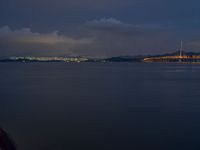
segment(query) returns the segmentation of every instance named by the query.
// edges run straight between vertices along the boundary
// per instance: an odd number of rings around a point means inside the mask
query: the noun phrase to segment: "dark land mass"
[[[118,57],[114,57],[99,59],[89,59],[85,62],[139,62],[144,61],[142,60],[146,57],[144,56],[116,56]]]
[[[152,55],[144,56],[147,57],[156,57],[169,56],[179,56],[180,55],[180,51],[175,51],[177,52],[163,54]],[[191,56],[197,55],[196,56],[200,55],[200,52],[188,52],[182,51],[182,55]]]

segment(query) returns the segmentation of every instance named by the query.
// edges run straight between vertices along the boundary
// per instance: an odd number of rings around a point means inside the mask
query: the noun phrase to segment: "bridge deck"
[[[152,57],[148,57],[143,59],[144,62],[181,62],[179,61],[184,62],[200,62],[200,55],[196,55],[188,56],[184,55],[182,56],[168,56]]]

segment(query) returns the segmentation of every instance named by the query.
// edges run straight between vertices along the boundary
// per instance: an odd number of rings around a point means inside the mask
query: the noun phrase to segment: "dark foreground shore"
[[[0,150],[17,150],[15,144],[14,143],[8,135],[4,130],[0,128]]]

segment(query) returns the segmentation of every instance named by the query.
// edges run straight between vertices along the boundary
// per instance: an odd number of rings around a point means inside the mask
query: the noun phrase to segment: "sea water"
[[[171,63],[167,64],[155,63],[0,63],[0,126],[6,130],[15,142],[19,150],[117,150],[185,150],[196,150],[200,148],[200,65],[196,64],[175,64]]]

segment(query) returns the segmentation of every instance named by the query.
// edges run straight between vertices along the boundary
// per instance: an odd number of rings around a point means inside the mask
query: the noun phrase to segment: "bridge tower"
[[[180,53],[179,57],[180,55],[180,58],[182,58],[183,52],[183,41],[181,39],[181,42]]]
[[[179,62],[182,62],[183,50],[183,41],[181,40],[180,52],[179,57]]]

